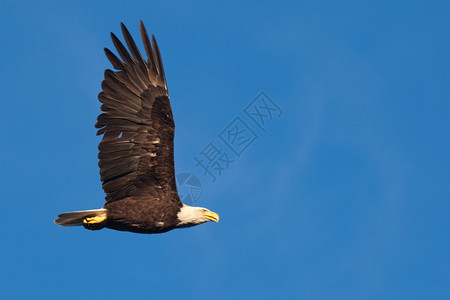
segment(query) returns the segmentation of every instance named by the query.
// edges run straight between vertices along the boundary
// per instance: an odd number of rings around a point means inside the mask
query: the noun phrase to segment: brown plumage
[[[218,221],[218,215],[203,208],[191,208],[180,201],[176,188],[174,164],[174,134],[175,128],[161,56],[154,35],[151,43],[142,21],[140,27],[141,35],[148,59],[144,60],[126,27],[121,23],[123,35],[130,53],[115,35],[111,33],[112,40],[120,58],[105,48],[106,56],[117,71],[106,70],[101,92],[98,96],[103,113],[99,115],[95,126],[98,130],[97,135],[104,135],[99,145],[99,163],[102,186],[106,194],[106,203],[101,210],[86,211],[61,214],[55,222],[60,225],[70,226],[81,225],[94,230],[105,227],[114,229],[144,233],[160,233],[179,227],[190,227],[210,220]]]

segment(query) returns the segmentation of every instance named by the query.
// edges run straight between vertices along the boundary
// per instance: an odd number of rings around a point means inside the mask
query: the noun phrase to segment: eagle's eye
[[[202,209],[201,211],[202,213],[206,213],[207,211],[207,209]]]

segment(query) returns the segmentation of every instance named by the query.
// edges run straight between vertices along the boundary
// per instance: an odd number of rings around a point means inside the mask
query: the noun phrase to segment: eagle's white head
[[[179,222],[177,226],[182,227],[188,227],[193,226],[210,221],[219,222],[219,215],[205,208],[201,207],[194,207],[184,204],[183,205],[177,215]]]

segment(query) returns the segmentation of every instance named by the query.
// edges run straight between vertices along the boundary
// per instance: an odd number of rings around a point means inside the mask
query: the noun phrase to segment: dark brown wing
[[[159,199],[163,201],[172,201],[178,205],[181,205],[176,188],[174,173],[174,163],[173,144],[175,128],[160,53],[154,35],[151,43],[142,21],[140,25],[141,34],[148,59],[144,60],[126,27],[121,23],[122,30],[129,52],[115,35],[111,33],[113,42],[120,56],[121,60],[109,50],[105,48],[106,55],[117,71],[106,70],[101,92],[98,97],[103,104],[100,108],[103,112],[99,117],[95,128],[99,128],[97,135],[103,134],[103,138],[99,145],[99,167],[107,202],[128,198],[147,200],[152,199]]]

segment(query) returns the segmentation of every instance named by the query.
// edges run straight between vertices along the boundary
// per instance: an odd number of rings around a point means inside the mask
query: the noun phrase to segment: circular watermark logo
[[[188,204],[186,205],[191,205],[199,201],[202,193],[202,188],[200,180],[194,175],[186,172],[187,173],[180,173],[175,176],[178,193],[180,198],[182,202]]]

